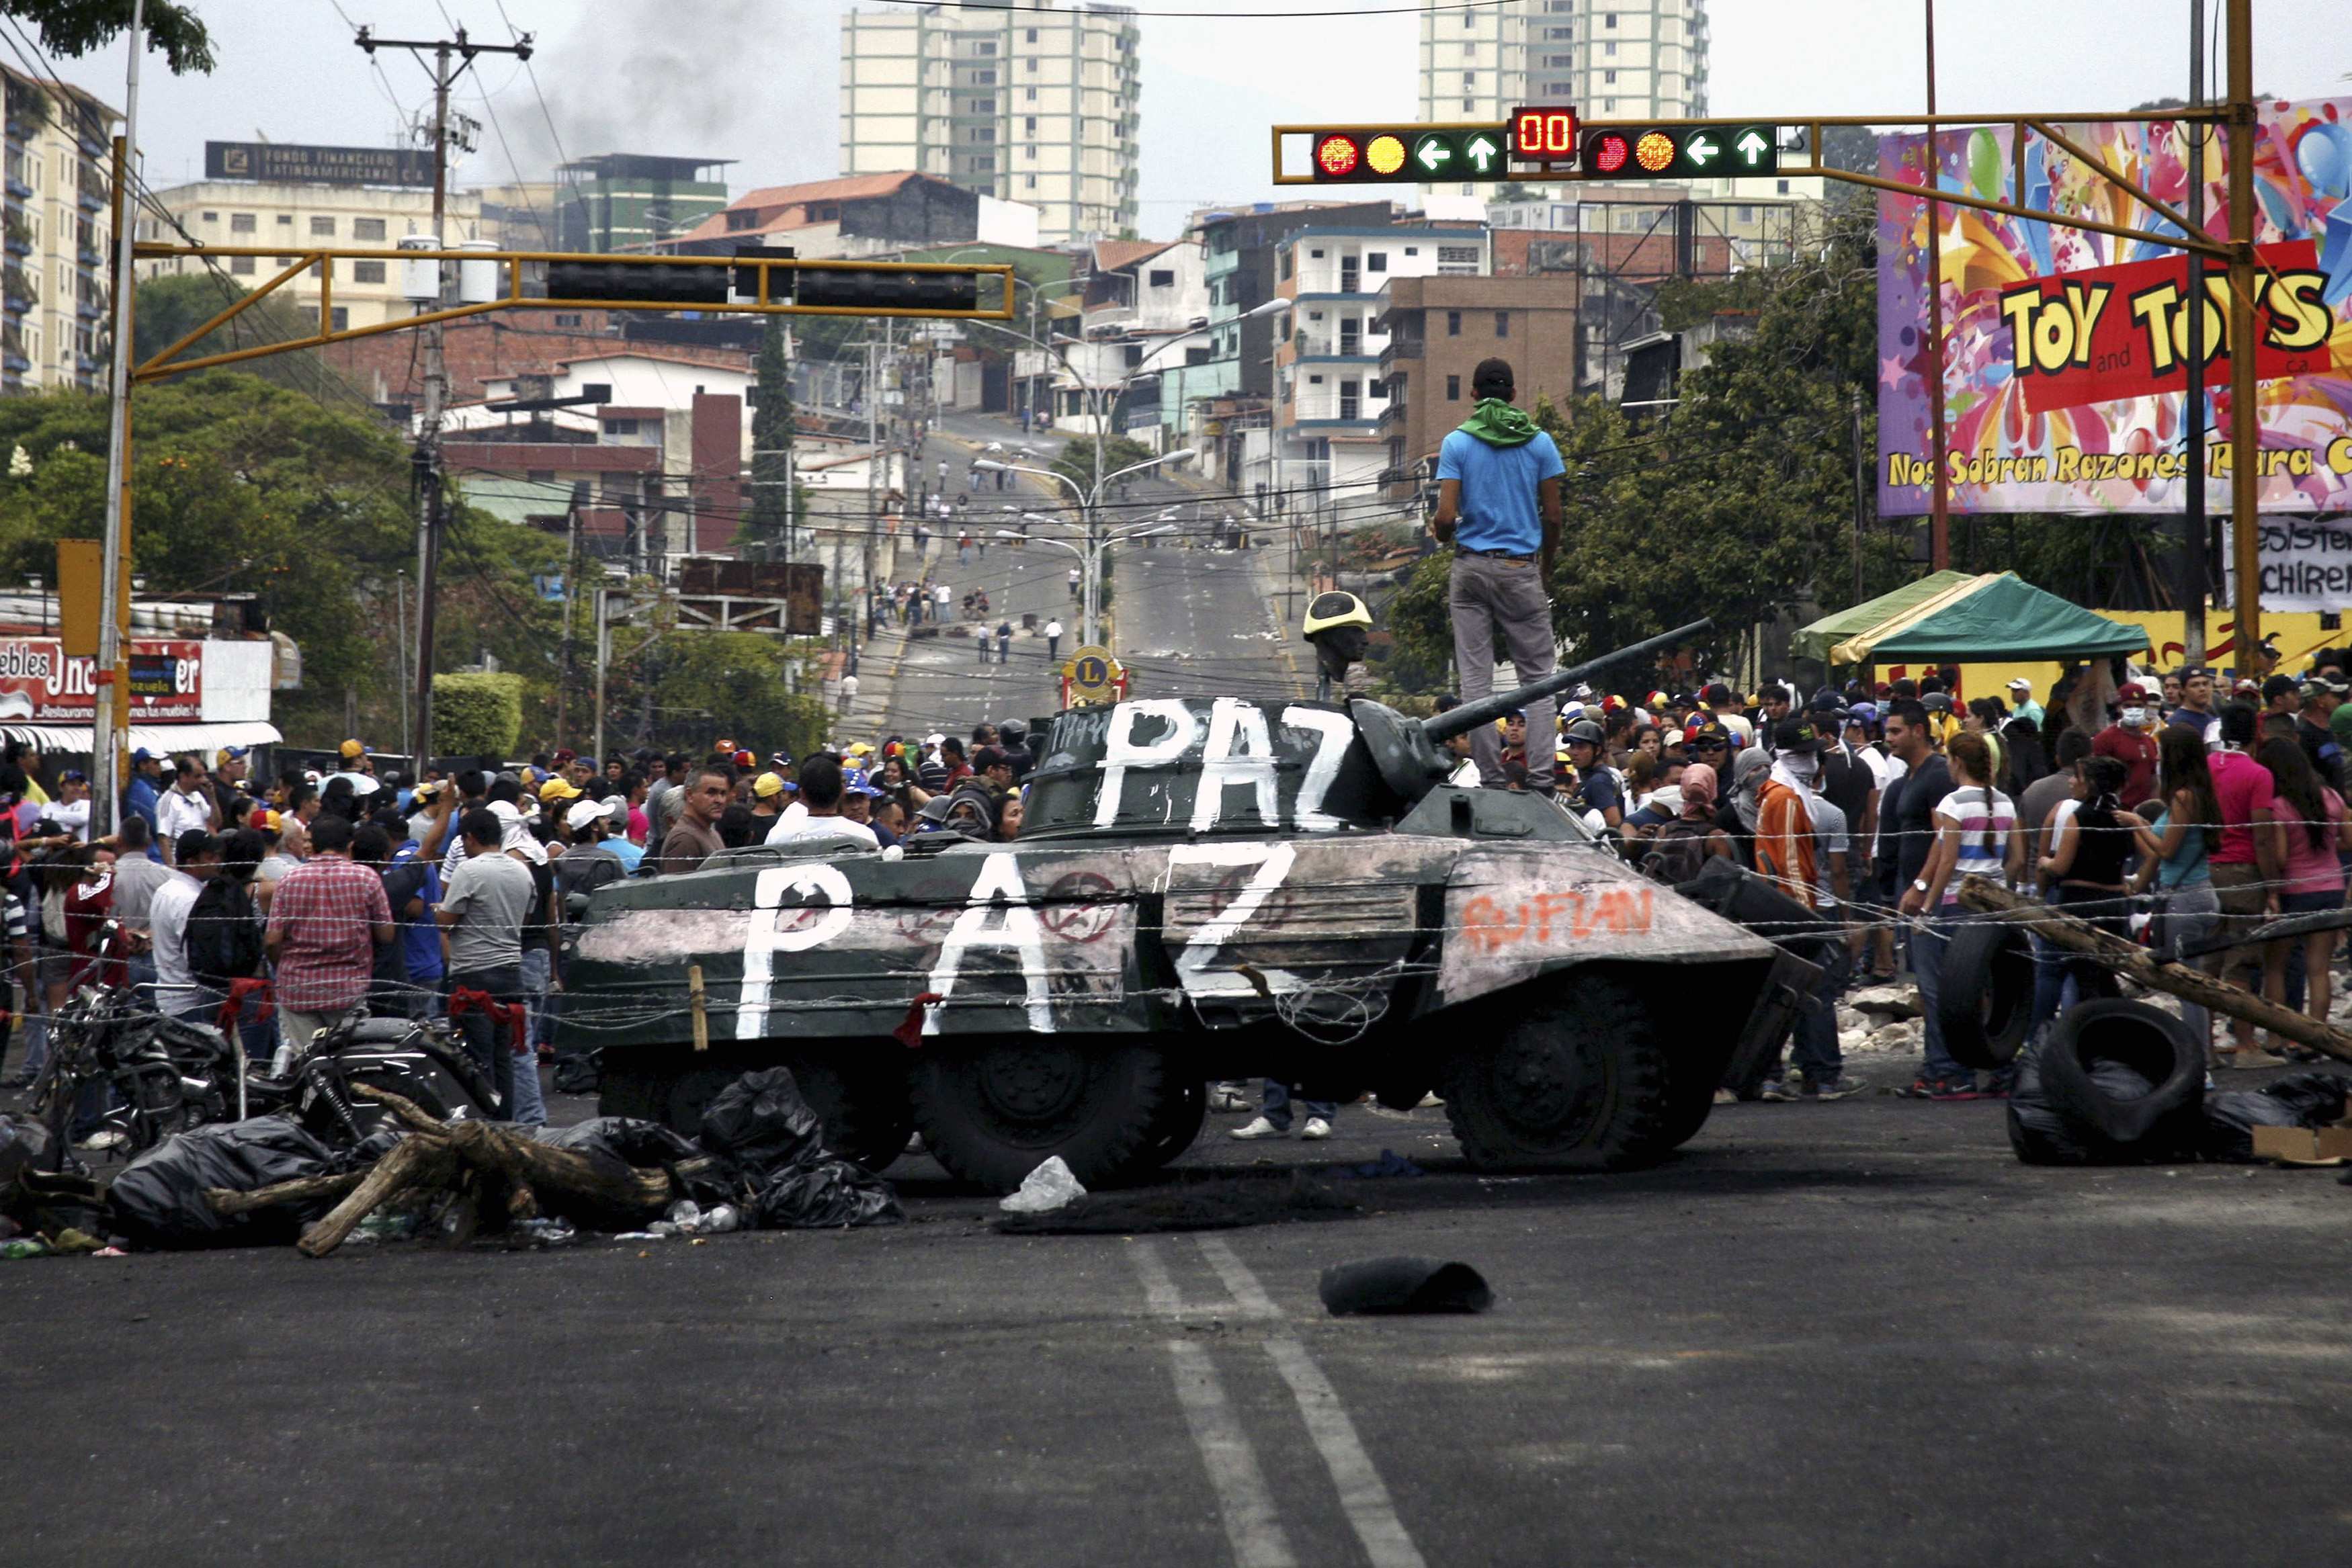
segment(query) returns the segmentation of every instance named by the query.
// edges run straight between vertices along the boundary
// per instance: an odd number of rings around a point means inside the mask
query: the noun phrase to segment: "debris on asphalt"
[[[1010,1214],[992,1220],[992,1228],[1002,1234],[1141,1234],[1236,1228],[1297,1221],[1321,1221],[1354,1218],[1361,1212],[1354,1202],[1297,1172],[1286,1180],[1254,1176],[1209,1177],[1151,1189],[1094,1193],[1047,1214]]]
[[[2352,1091],[2352,1078],[2323,1071],[2289,1074],[2258,1090],[2229,1092],[2208,1096],[2204,1104],[2205,1137],[2200,1152],[2207,1160],[2246,1164],[2273,1159],[2297,1164],[2330,1164],[2341,1155],[2323,1152],[2323,1142],[2341,1142],[2348,1091]]]
[[[1863,988],[1853,992],[1845,998],[1845,1005],[1855,1012],[1871,1016],[1877,1026],[1891,1020],[1920,1019],[1924,1017],[1924,1004],[1915,984],[1889,982]]]
[[[1391,1177],[1412,1177],[1424,1176],[1426,1172],[1412,1161],[1384,1147],[1377,1160],[1344,1168],[1337,1174],[1345,1178],[1376,1179]]]
[[[318,1218],[330,1206],[322,1190],[289,1194],[267,1205],[225,1208],[207,1200],[213,1189],[247,1193],[299,1183],[310,1187],[342,1173],[333,1151],[298,1124],[281,1116],[259,1116],[240,1122],[208,1124],[165,1139],[133,1158],[107,1189],[107,1207],[114,1228],[142,1249],[173,1249],[231,1245],[281,1245],[295,1240],[307,1222]]]
[[[1323,1271],[1318,1282],[1319,1296],[1331,1315],[1483,1312],[1492,1305],[1495,1294],[1481,1274],[1468,1263],[1409,1257],[1391,1257],[1335,1266]]]
[[[1088,1196],[1063,1158],[1055,1155],[1034,1168],[1015,1192],[1000,1200],[999,1207],[1004,1213],[1038,1214],[1055,1211]]]

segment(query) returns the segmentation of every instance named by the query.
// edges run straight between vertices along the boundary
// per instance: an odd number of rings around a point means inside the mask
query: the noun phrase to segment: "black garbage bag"
[[[5,1193],[16,1181],[20,1173],[37,1167],[47,1150],[49,1142],[47,1132],[37,1121],[0,1114],[0,1193]]]
[[[140,1246],[161,1249],[288,1244],[298,1238],[303,1227],[332,1207],[332,1199],[274,1207],[229,1217],[216,1214],[204,1197],[208,1187],[248,1191],[280,1182],[333,1174],[339,1165],[328,1147],[295,1123],[280,1117],[266,1116],[200,1127],[168,1138],[133,1159],[113,1181],[106,1197],[113,1228]]]
[[[701,1117],[698,1141],[704,1150],[733,1160],[756,1185],[778,1169],[824,1157],[823,1122],[801,1094],[790,1069],[776,1067],[744,1074],[708,1101]]]
[[[2252,1128],[2262,1125],[2294,1128],[2305,1124],[2295,1106],[2261,1091],[2233,1091],[2207,1096],[2203,1106],[2204,1132],[2200,1152],[2202,1158],[2217,1163],[2253,1163]]]
[[[826,1228],[900,1223],[905,1218],[894,1189],[887,1181],[845,1160],[825,1157],[782,1168],[759,1186],[751,1211],[756,1228]]]
[[[779,1067],[744,1074],[707,1103],[699,1127],[702,1149],[734,1161],[754,1191],[748,1209],[756,1227],[770,1228],[835,1228],[900,1222],[904,1217],[894,1190],[886,1181],[853,1163],[832,1156],[824,1148],[823,1122],[802,1096],[790,1070]]]
[[[597,1093],[601,1087],[601,1051],[591,1050],[558,1053],[552,1073],[552,1083],[556,1092],[584,1095]]]
[[[2339,1073],[2314,1071],[2288,1075],[2263,1086],[2259,1092],[2285,1103],[2297,1112],[2301,1125],[2315,1129],[2337,1124],[2345,1118],[2348,1092],[2352,1092],[2352,1079]]]
[[[705,1207],[735,1200],[737,1195],[730,1169],[695,1175],[680,1168],[683,1163],[696,1159],[705,1151],[664,1124],[653,1121],[624,1117],[599,1117],[564,1127],[541,1127],[532,1130],[536,1142],[585,1155],[609,1180],[627,1180],[633,1169],[661,1169],[670,1174],[674,1187]],[[606,1217],[625,1227],[635,1222],[632,1216],[616,1214]]]

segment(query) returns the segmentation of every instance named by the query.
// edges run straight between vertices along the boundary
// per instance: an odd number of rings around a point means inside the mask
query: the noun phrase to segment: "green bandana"
[[[1538,434],[1537,426],[1529,415],[1507,401],[1491,397],[1479,400],[1473,413],[1459,428],[1463,431],[1493,446],[1507,447],[1525,444]]]

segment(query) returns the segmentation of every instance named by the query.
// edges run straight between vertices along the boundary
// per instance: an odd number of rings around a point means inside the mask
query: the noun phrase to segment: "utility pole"
[[[135,152],[138,82],[144,47],[143,0],[134,0],[129,42],[123,132],[113,143],[111,212],[115,246],[110,385],[110,438],[101,561],[100,612],[93,698],[93,768],[97,781],[92,801],[91,837],[110,833],[116,826],[123,784],[120,768],[128,722],[128,663],[123,633],[130,613],[121,595],[130,555],[130,401],[132,342],[132,225],[126,194]]]
[[[2261,634],[2258,494],[2260,482],[2255,315],[2255,200],[2253,165],[2255,115],[2252,81],[2251,0],[2229,0],[2227,10],[2227,70],[2230,217],[2230,318],[2226,340],[2231,357],[2231,452],[2232,487],[2231,546],[2237,580],[2233,643],[2237,673],[2252,674]]]
[[[1940,189],[1939,141],[1933,117],[1937,113],[1934,15],[1934,0],[1924,0],[1926,22],[1927,114],[1931,118],[1926,129],[1927,246],[1927,287],[1929,308],[1929,351],[1927,371],[1931,423],[1930,570],[1943,570],[1950,566],[1947,424],[1944,380],[1946,350],[1941,290],[1940,208],[1935,194]]]
[[[437,606],[437,571],[443,510],[440,425],[447,395],[442,324],[436,321],[424,326],[424,408],[412,459],[419,529],[418,585],[413,763],[420,772],[432,748],[431,693]],[[408,49],[422,61],[430,50],[435,98],[432,145],[434,171],[432,225],[436,249],[448,245],[446,225],[449,89],[481,54],[511,55],[527,63],[533,52],[530,35],[520,35],[509,45],[476,44],[459,26],[453,39],[415,40],[374,37],[368,26],[359,27],[354,43],[372,57],[378,47]]]
[[[2193,250],[2186,254],[2189,306],[2186,319],[2187,388],[2182,404],[2186,443],[2184,522],[2179,591],[2184,614],[2184,663],[2190,669],[2203,665],[2207,657],[2207,557],[2210,547],[2206,512],[2205,272],[2203,257]],[[2179,125],[2188,171],[2187,212],[2192,229],[2201,234],[2204,228],[2204,161],[2211,132],[2201,121],[2189,120]],[[2190,0],[2189,107],[2203,105],[2205,0]]]

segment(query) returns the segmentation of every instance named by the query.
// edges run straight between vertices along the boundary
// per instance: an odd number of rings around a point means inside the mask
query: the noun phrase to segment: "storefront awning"
[[[283,740],[280,732],[266,720],[131,725],[126,744],[127,749],[145,748],[159,755],[186,753],[208,754],[221,747],[273,745]],[[12,724],[0,727],[0,738],[33,743],[45,754],[88,756],[93,740],[90,725]]]

